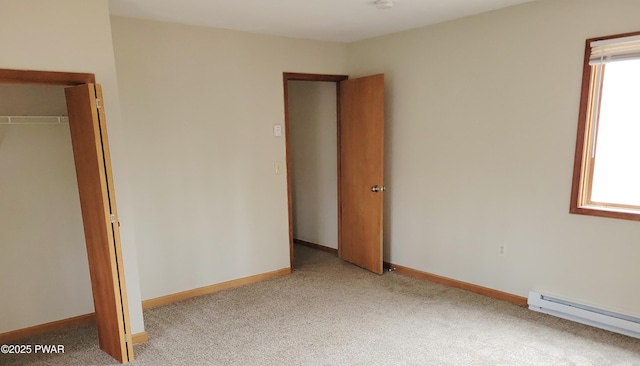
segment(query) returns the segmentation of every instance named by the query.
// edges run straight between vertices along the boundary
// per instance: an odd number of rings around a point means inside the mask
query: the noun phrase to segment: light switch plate
[[[278,124],[277,124],[273,126],[273,132],[275,137],[281,137],[282,135],[282,125]]]
[[[278,175],[282,174],[283,170],[283,163],[280,161],[276,161],[274,164],[274,170],[276,175]]]

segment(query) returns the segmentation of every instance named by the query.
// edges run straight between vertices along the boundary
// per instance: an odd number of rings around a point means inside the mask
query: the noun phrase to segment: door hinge
[[[101,100],[98,98],[96,98],[96,105],[97,109],[101,109],[102,108],[101,104]]]
[[[115,223],[116,222],[115,218],[115,214],[111,214],[110,217],[110,219],[111,223]]]

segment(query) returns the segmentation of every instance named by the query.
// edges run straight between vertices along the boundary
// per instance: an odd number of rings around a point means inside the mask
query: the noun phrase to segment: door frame
[[[19,70],[9,69],[0,69],[0,83],[9,84],[59,85],[68,87],[86,84],[96,84],[95,79],[95,74],[91,73],[58,72],[52,71]],[[118,283],[118,287],[121,294],[121,304],[123,312],[123,320],[128,324],[130,324],[129,312],[127,299],[125,278],[121,280],[123,281]],[[121,250],[116,244],[115,260],[112,264],[111,270],[119,273],[116,263],[123,263]],[[105,183],[102,188],[102,193],[106,196],[113,195],[113,182]],[[127,342],[129,361],[133,361],[133,351],[132,353],[130,334],[126,334]],[[106,159],[110,159],[109,155],[109,150],[106,149],[102,152]],[[93,280],[91,275],[92,291],[93,293],[96,286]],[[86,214],[82,212],[83,222]],[[96,321],[98,324],[101,320],[96,317]],[[73,134],[71,137],[73,144],[74,140]],[[110,177],[109,171],[106,178]],[[88,264],[91,266],[91,259]],[[120,271],[125,271],[122,267]],[[114,301],[119,300],[114,297]],[[119,360],[125,362],[128,360]],[[108,165],[109,170],[111,165]]]
[[[341,162],[340,147],[340,82],[349,79],[349,75],[316,74],[283,72],[284,104],[284,113],[286,158],[288,214],[289,241],[290,257],[290,270],[294,271],[294,248],[293,225],[293,207],[291,169],[292,164],[291,159],[292,152],[291,151],[289,111],[288,94],[288,81],[334,82],[336,85],[336,104],[337,108],[336,112],[337,146],[337,184],[340,188],[341,176],[340,160]],[[338,190],[337,204],[338,210],[337,216],[338,222],[338,252],[340,256],[341,245],[340,241],[341,233],[341,193],[339,188]]]

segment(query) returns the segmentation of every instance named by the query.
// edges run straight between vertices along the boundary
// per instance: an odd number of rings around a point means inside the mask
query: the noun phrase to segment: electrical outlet
[[[502,244],[498,246],[498,255],[501,256],[506,256],[507,254],[507,249],[506,245]]]

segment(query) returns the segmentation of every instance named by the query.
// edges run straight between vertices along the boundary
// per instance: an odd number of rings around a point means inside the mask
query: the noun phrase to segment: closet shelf
[[[67,116],[0,116],[0,125],[31,125],[38,124],[36,125],[47,124],[49,125],[54,124],[68,124],[69,122]]]

